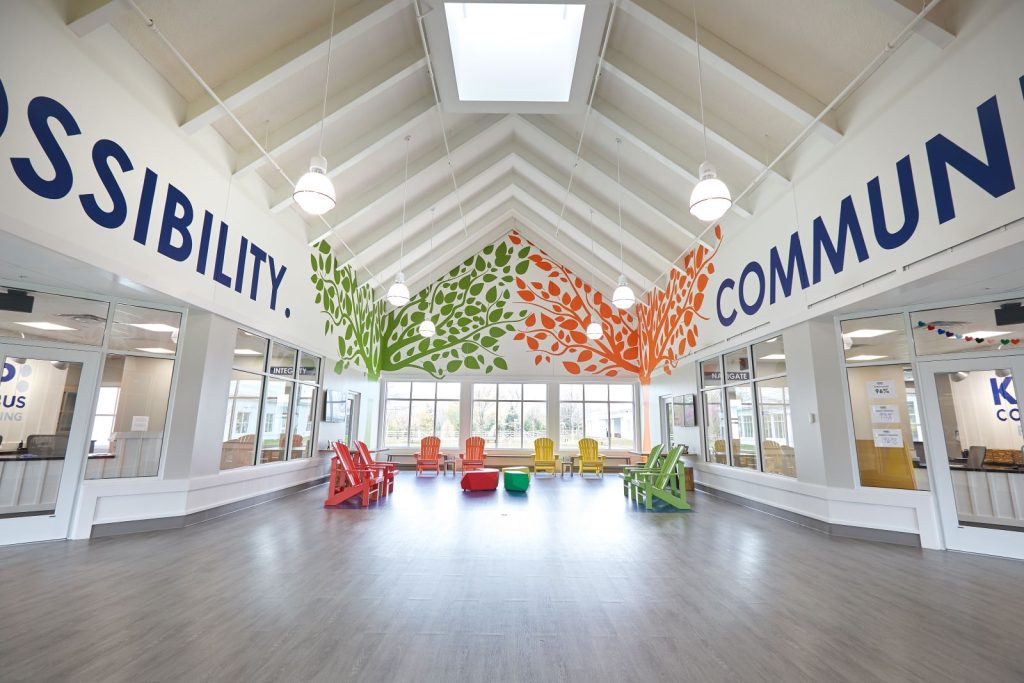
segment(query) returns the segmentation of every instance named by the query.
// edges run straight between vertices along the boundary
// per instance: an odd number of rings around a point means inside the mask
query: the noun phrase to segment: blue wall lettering
[[[829,261],[833,273],[839,275],[845,268],[846,245],[848,236],[852,240],[859,263],[867,260],[869,256],[852,197],[848,195],[841,201],[837,241],[834,244],[820,216],[814,219],[812,237],[813,251],[812,280],[815,285],[821,281],[822,252],[824,252]]]
[[[887,223],[881,194],[879,178],[877,176],[867,183],[867,187],[875,238],[878,245],[887,250],[898,248],[907,242],[915,233],[919,220],[919,209],[914,182],[910,156],[908,155],[898,161],[896,165],[904,218],[903,226],[894,233],[888,231]]]
[[[990,384],[992,392],[994,405],[999,407],[1004,399],[1008,405],[1017,405],[1017,401],[1011,391],[1012,387],[1012,377],[1009,376],[1004,378],[1000,381],[996,378],[990,378]]]
[[[785,297],[789,297],[792,291],[794,275],[799,276],[800,288],[805,289],[809,286],[807,272],[798,232],[793,232],[790,239],[788,264],[784,271],[777,246],[771,249],[769,258],[770,284],[770,303],[775,304],[778,287],[782,290]]]
[[[53,168],[53,178],[47,181],[39,174],[28,157],[16,157],[11,159],[12,166],[17,176],[26,187],[37,195],[49,199],[59,199],[65,197],[71,190],[73,183],[73,171],[68,160],[50,127],[50,119],[54,120],[61,125],[66,135],[79,135],[81,131],[77,123],[69,111],[57,101],[46,97],[35,97],[28,106],[28,117],[30,125],[39,143]]]
[[[112,207],[109,212],[102,209],[93,194],[82,194],[79,198],[85,212],[96,224],[108,229],[114,229],[122,226],[127,218],[128,207],[124,194],[117,182],[109,165],[110,160],[116,161],[122,172],[132,171],[133,166],[126,152],[115,142],[101,138],[93,147],[92,158],[98,175],[112,202]]]

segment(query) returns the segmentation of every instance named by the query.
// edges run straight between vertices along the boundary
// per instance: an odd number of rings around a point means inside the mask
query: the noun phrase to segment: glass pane
[[[473,406],[472,435],[483,437],[487,445],[494,446],[496,442],[496,431],[497,421],[496,414],[497,404],[493,401],[474,401]],[[487,386],[494,387],[494,385],[482,385]]]
[[[935,373],[939,409],[959,524],[966,526],[986,526],[1024,532],[1024,513],[1019,502],[1019,492],[1024,490],[1024,440],[1021,435],[1020,413],[1015,383],[1009,369],[999,368],[990,370]]]
[[[261,372],[265,371],[268,345],[267,339],[238,328],[236,336],[233,363],[234,368],[255,372]]]
[[[409,402],[402,400],[388,400],[386,404],[385,431],[385,446],[392,447],[403,447],[409,445],[408,436]]]
[[[927,472],[922,466],[926,461],[923,441],[915,441],[909,417],[910,395],[916,400],[915,384],[911,365],[897,365],[853,367],[847,369],[860,481],[863,486],[926,490],[928,486]],[[986,400],[992,402],[991,391]]]
[[[417,399],[435,399],[435,382],[412,382],[412,398]]]
[[[593,401],[608,401],[608,385],[604,384],[584,384],[584,400],[588,402]]]
[[[300,352],[300,356],[298,372],[298,379],[307,382],[317,382],[319,379],[320,365],[321,361],[320,357],[304,352]]]
[[[716,386],[722,384],[721,364],[718,356],[700,363],[702,386]]]
[[[897,360],[906,358],[909,354],[906,336],[904,318],[900,313],[890,315],[842,321],[841,328],[846,361],[855,363],[885,360]]]
[[[473,395],[474,399],[492,399],[496,398],[497,391],[496,384],[481,384],[474,384]]]
[[[788,385],[786,377],[757,382],[758,400],[760,415],[763,467],[765,472],[795,477],[796,471],[792,424],[792,413]]]
[[[559,394],[561,402],[569,400],[576,401],[582,400],[583,396],[582,384],[561,384],[559,387]]]
[[[518,383],[502,383],[498,385],[498,398],[504,400],[518,400],[522,398],[522,385]]]
[[[297,357],[297,350],[274,341],[271,345],[271,358],[268,373],[276,377],[282,377],[293,378],[295,375],[295,369]]]
[[[38,340],[70,342],[77,344],[98,345],[102,344],[108,311],[108,303],[71,297],[35,292],[23,292],[8,288],[4,294],[0,294],[5,299],[0,307],[0,337],[11,337],[21,340]]]
[[[441,440],[442,446],[450,447],[459,446],[460,412],[460,405],[458,401],[438,401],[436,409],[436,434]]]
[[[266,388],[262,418],[262,433],[259,463],[262,464],[286,459],[289,449],[288,438],[289,420],[293,387],[295,386],[293,382],[267,378],[266,383]],[[293,442],[291,446],[301,446],[302,444]]]
[[[753,360],[756,378],[786,373],[786,360],[782,336],[781,335],[753,345]]]
[[[154,476],[158,473],[174,364],[174,359],[169,359],[111,354],[106,359],[101,380],[100,396],[94,421],[89,463],[86,469],[85,479]],[[101,430],[101,424],[110,426]]]
[[[234,370],[229,387],[229,396],[224,429],[220,470],[253,465],[256,446],[256,435],[259,425],[260,397],[264,378],[255,374]]]
[[[584,436],[597,440],[600,446],[607,447],[609,443],[609,430],[608,409],[609,407],[607,403],[584,403]]]
[[[77,401],[82,367],[80,363],[6,357],[0,378],[4,411],[3,438],[0,448],[0,518],[54,514],[67,451],[72,419]]]
[[[389,381],[386,384],[386,394],[387,398],[410,398],[411,382]]]
[[[409,437],[411,444],[419,444],[424,437],[430,436],[434,435],[434,428],[435,420],[433,400],[412,400],[411,405],[410,434]]]
[[[437,399],[459,400],[461,395],[461,384],[458,382],[437,382]]]
[[[534,440],[538,438],[547,436],[546,422],[547,418],[547,406],[545,402],[524,402],[523,407],[523,447],[528,448],[532,447]]]
[[[559,440],[560,446],[566,447],[571,446],[576,446],[581,438],[583,438],[583,412],[582,408],[583,404],[578,402],[561,402],[559,407],[560,417],[560,436]]]
[[[723,411],[721,390],[710,390],[703,393],[704,403],[708,461],[723,464],[728,462],[727,453],[725,423]]]
[[[613,401],[633,402],[633,386],[626,384],[612,384],[608,385],[609,393],[609,399]]]
[[[181,318],[180,313],[119,304],[115,307],[114,318],[109,345],[110,351],[139,351],[156,354],[175,355]]]
[[[498,417],[497,446],[503,448],[522,448],[522,404],[518,401],[514,402],[502,401],[498,405]]]
[[[1024,310],[1021,306],[1024,300],[994,302],[920,311],[911,313],[911,322],[916,352],[920,355],[934,355],[965,352],[988,353],[999,348],[1009,346],[1017,348],[1024,337]]]
[[[725,355],[725,381],[728,383],[743,381],[749,381],[751,378],[749,354],[747,348],[743,348],[732,352]]]
[[[316,402],[315,401],[317,391],[315,386],[304,384],[297,384],[297,401],[295,406],[292,445],[289,459],[312,457],[314,453],[313,448],[312,436]]]
[[[757,470],[757,458],[756,435],[754,424],[753,393],[750,385],[741,385],[728,388],[729,413],[732,454],[732,465]]]
[[[523,396],[524,400],[533,401],[545,401],[547,397],[547,386],[544,384],[523,384]]]
[[[610,403],[610,431],[611,449],[617,449],[627,450],[635,448],[634,419],[634,407],[631,403]]]

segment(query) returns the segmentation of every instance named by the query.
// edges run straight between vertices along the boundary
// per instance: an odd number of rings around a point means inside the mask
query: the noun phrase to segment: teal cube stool
[[[530,471],[528,467],[507,467],[502,469],[504,485],[505,491],[516,492],[525,492],[529,488],[530,480]]]

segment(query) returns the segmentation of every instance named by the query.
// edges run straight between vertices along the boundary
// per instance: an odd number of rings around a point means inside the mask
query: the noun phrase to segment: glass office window
[[[256,436],[260,422],[260,407],[264,377],[258,374],[243,371],[235,369],[232,373],[229,389],[228,407],[224,427],[220,469],[224,470],[253,465],[255,461],[256,445]]]
[[[850,320],[841,321],[841,329],[846,363],[884,362],[905,359],[909,352],[904,317],[901,313]]]
[[[732,458],[732,465],[752,469],[758,469],[757,442],[754,423],[755,419],[753,401],[753,392],[750,384],[730,386],[727,391]]]
[[[242,329],[237,329],[233,361],[233,367],[238,369],[256,372],[264,372],[265,368],[269,342],[268,339]]]
[[[5,305],[0,308],[0,336],[22,340],[38,340],[98,346],[102,344],[109,310],[109,303],[40,292],[28,292],[7,288],[0,296],[6,297]]]
[[[300,443],[288,443],[288,429],[294,383],[283,380],[267,378],[263,404],[259,464],[287,460],[293,446],[301,446]]]
[[[773,379],[762,380],[756,383],[760,420],[763,471],[770,473],[796,477],[795,446],[792,435],[792,412],[788,382],[784,376]]]
[[[300,352],[297,377],[300,381],[313,382],[317,382],[319,378],[321,359],[317,356],[304,352]]]
[[[271,356],[268,371],[271,376],[285,378],[294,378],[297,359],[297,350],[293,348],[277,342],[272,342],[271,347]]]
[[[762,378],[786,373],[786,360],[783,337],[780,335],[759,343],[752,346],[755,377]]]
[[[719,357],[715,357],[701,362],[700,365],[701,387],[718,386],[722,384],[721,362]]]
[[[181,317],[181,313],[121,304],[115,305],[114,318],[108,348],[113,351],[138,352],[172,356],[176,353]]]
[[[725,362],[724,381],[728,383],[747,381],[751,380],[751,371],[749,355],[747,347],[744,347],[735,351],[725,354],[724,358]]]
[[[711,389],[703,391],[705,435],[708,461],[723,464],[728,464],[728,453],[726,443],[726,422],[723,407],[723,389]]]
[[[457,446],[459,442],[460,416],[459,403],[461,384],[457,382],[424,382],[388,381],[385,387],[385,420],[384,439],[386,447],[417,447],[425,436],[438,436],[443,446]]]
[[[910,313],[915,348],[918,355],[938,355],[956,353],[990,353],[1002,347],[1020,348],[1020,340],[1024,339],[1024,322],[1015,322],[1021,319],[1020,312],[1024,300],[1018,299],[918,311]],[[1018,340],[1018,344],[1012,344],[1013,340]]]

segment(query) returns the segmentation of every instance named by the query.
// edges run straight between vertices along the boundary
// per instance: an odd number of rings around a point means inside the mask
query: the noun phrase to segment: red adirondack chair
[[[360,495],[363,507],[367,507],[370,501],[378,499],[381,494],[383,482],[383,476],[371,470],[357,466],[347,446],[339,442],[335,442],[334,449],[336,454],[332,459],[328,495],[324,503],[325,507],[338,505],[352,497]]]
[[[483,469],[486,456],[485,447],[485,440],[481,437],[471,437],[466,440],[465,452],[460,454],[460,458],[462,462],[462,472]]]
[[[443,460],[443,455],[440,451],[440,439],[436,436],[428,436],[421,439],[421,451],[415,454],[416,464],[416,476],[419,476],[420,472],[427,472],[431,471],[440,476]]]
[[[364,442],[358,440],[355,442],[357,454],[361,467],[373,470],[383,476],[384,486],[382,490],[382,495],[386,495],[393,491],[394,483],[394,478],[397,471],[395,463],[382,463],[374,461],[367,446]]]

